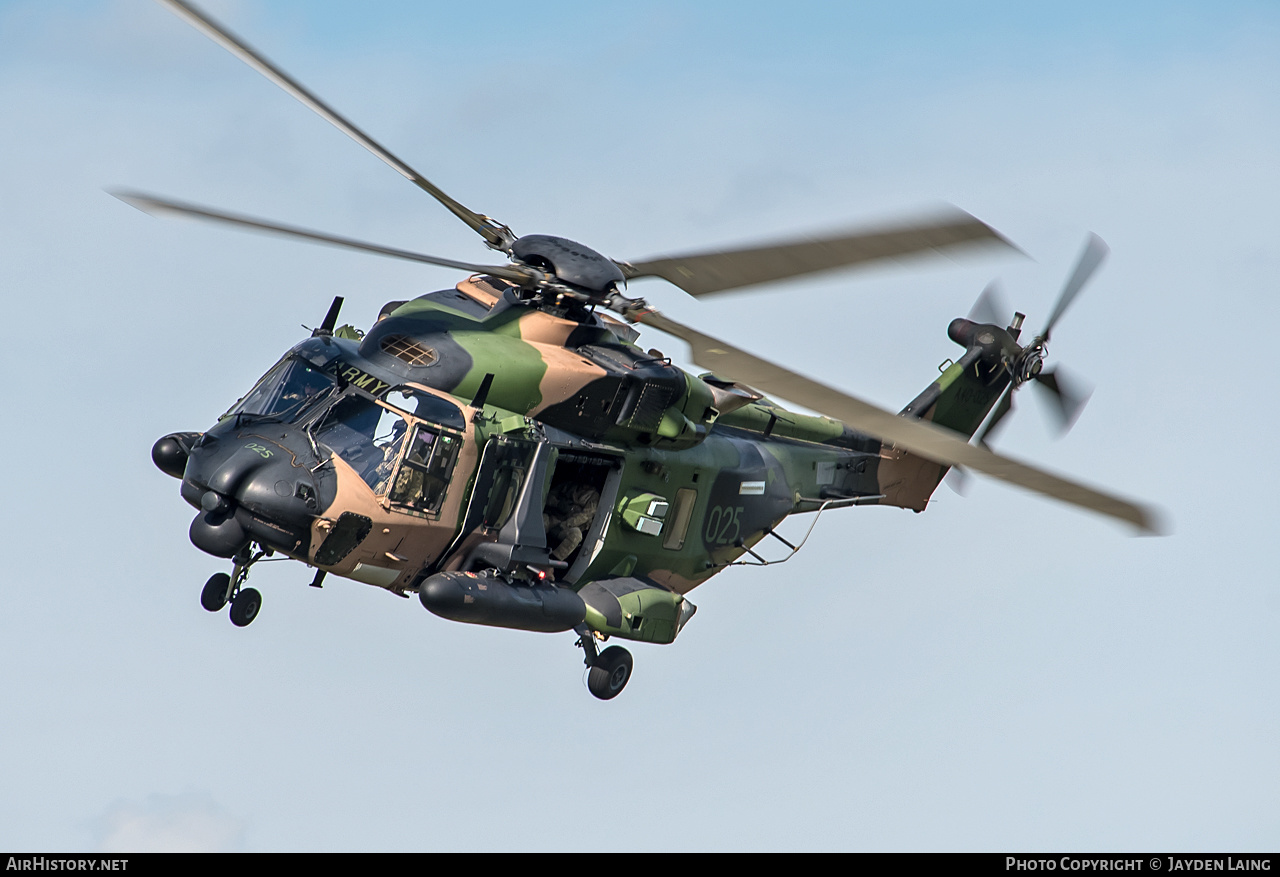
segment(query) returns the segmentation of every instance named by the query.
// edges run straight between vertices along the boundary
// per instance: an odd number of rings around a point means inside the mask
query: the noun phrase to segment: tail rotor
[[[1060,366],[1044,368],[1051,332],[1109,254],[1109,247],[1096,235],[1091,233],[1042,330],[1031,342],[1006,359],[1004,364],[1011,380],[984,423],[974,435],[972,442],[987,447],[999,425],[1013,409],[1013,394],[1024,384],[1033,382],[1043,390],[1042,397],[1051,403],[1049,408],[1059,437],[1065,435],[1075,423],[1092,393],[1091,389]],[[994,280],[981,293],[970,310],[968,320],[1001,327],[1010,310],[1004,302],[998,285]],[[966,480],[963,470],[953,468],[947,479],[949,486],[963,494]],[[1006,329],[1016,339],[1021,331],[1024,315],[1015,311]]]

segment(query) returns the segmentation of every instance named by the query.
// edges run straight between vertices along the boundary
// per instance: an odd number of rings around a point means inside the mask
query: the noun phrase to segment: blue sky
[[[942,487],[926,515],[874,508],[824,516],[804,553],[783,567],[729,571],[693,593],[700,612],[671,647],[635,647],[636,675],[621,699],[602,705],[586,693],[572,639],[451,624],[366,586],[337,581],[316,592],[294,563],[255,569],[264,614],[244,631],[198,608],[199,585],[223,565],[188,544],[189,509],[147,455],[157,436],[207,425],[342,295],[345,318],[368,324],[382,303],[452,284],[453,273],[143,217],[102,193],[105,186],[135,187],[465,260],[486,257],[472,234],[396,175],[155,3],[0,2],[0,284],[11,329],[3,450],[8,568],[0,627],[0,697],[7,706],[0,769],[0,846],[34,849],[716,849],[1241,850],[1273,847],[1277,833],[1275,497],[1269,327],[1276,325],[1280,14],[1273,4],[843,4],[497,4],[211,3],[207,7],[464,203],[528,232],[568,235],[618,259],[901,217],[952,202],[998,227],[1031,256],[940,259],[696,302],[656,283],[632,287],[678,318],[889,407],[904,405],[956,351],[944,329],[993,278],[1038,327],[1090,230],[1108,241],[1113,255],[1055,332],[1051,356],[1097,388],[1074,432],[1054,443],[1030,391],[998,443],[1009,454],[1162,506],[1173,521],[1172,537],[1136,540],[1108,523],[985,481],[961,498]]]

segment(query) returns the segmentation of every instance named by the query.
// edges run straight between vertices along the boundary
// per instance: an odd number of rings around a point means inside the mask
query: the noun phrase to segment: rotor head
[[[611,259],[582,244],[562,237],[542,234],[520,236],[512,245],[511,254],[515,260],[536,269],[549,272],[560,281],[596,294],[607,294],[626,281],[622,271]]]

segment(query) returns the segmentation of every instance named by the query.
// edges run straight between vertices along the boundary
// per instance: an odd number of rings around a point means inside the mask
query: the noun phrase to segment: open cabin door
[[[620,480],[621,461],[615,456],[558,448],[548,443],[502,436],[492,437],[484,448],[459,536],[444,557],[439,569],[473,571],[492,567],[508,573],[529,567],[551,571],[556,580],[572,584],[585,568],[599,547]]]

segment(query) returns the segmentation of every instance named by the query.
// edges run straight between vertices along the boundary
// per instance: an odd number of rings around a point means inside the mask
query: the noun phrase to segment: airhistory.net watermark
[[[28,856],[24,857],[10,856],[6,862],[5,871],[127,871],[128,858],[55,858],[40,856]]]

